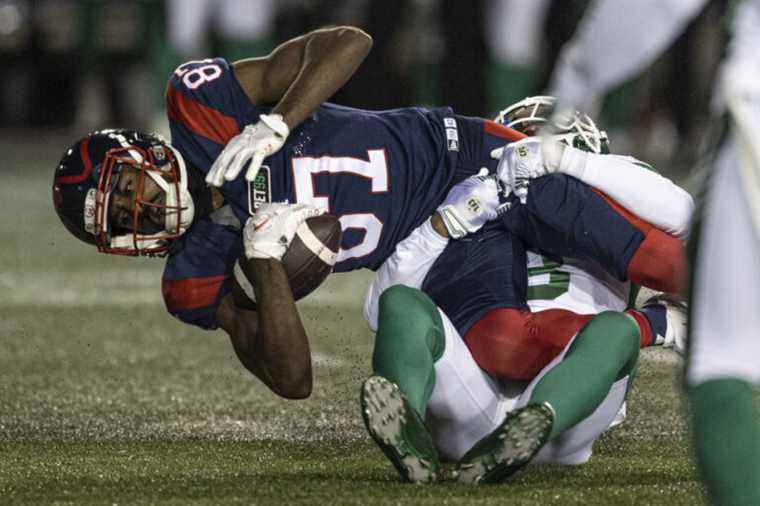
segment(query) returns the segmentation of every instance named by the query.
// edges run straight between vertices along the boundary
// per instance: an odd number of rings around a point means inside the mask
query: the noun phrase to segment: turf
[[[194,329],[167,316],[160,295],[161,260],[108,258],[73,240],[58,224],[50,202],[50,174],[65,142],[58,138],[41,140],[55,149],[24,150],[12,138],[0,141],[7,156],[0,199],[6,206],[0,225],[0,460],[0,504],[459,504],[698,504],[702,493],[689,457],[688,434],[682,413],[676,360],[667,352],[644,352],[630,401],[628,421],[599,440],[592,461],[580,467],[530,466],[507,485],[476,488],[457,485],[419,486],[404,485],[362,429],[357,398],[360,382],[368,373],[372,337],[361,317],[361,302],[368,278],[366,274],[337,275],[300,306],[315,356],[315,390],[310,400],[285,402],[272,394],[240,366],[224,333]]]

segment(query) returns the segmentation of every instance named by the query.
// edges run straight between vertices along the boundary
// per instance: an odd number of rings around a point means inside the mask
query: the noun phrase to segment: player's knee
[[[379,317],[373,357],[373,369],[380,374],[387,375],[401,364],[416,363],[423,364],[431,356],[441,356],[443,344],[440,319],[435,305],[430,298],[419,290],[402,285],[394,285],[384,291],[379,300]]]
[[[588,334],[604,340],[609,344],[618,349],[633,349],[638,350],[639,344],[639,331],[638,326],[634,319],[626,314],[614,311],[605,311],[595,316],[583,330],[589,330]]]
[[[429,312],[434,305],[427,295],[415,288],[403,285],[393,285],[384,291],[379,298],[379,310],[381,317],[386,316],[390,317],[395,316],[402,317],[411,314],[423,314]]]

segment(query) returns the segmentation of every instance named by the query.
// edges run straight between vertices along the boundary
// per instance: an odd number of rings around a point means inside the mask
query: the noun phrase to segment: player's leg
[[[695,270],[692,277],[691,324],[686,375],[688,392],[692,407],[697,464],[715,504],[760,504],[760,429],[753,397],[760,379],[760,340],[757,333],[760,323],[760,292],[760,260],[757,254],[760,243],[753,226],[731,146],[727,146],[722,153],[710,182],[710,194],[697,222],[690,245],[697,255],[691,259]]]
[[[524,240],[529,247],[535,247],[554,255],[595,260],[613,276],[665,292],[678,292],[685,276],[686,266],[682,243],[679,239],[665,233],[633,215],[609,199],[578,180],[563,175],[553,174],[532,181],[525,206],[516,201],[510,210],[502,216],[501,222],[513,233]]]
[[[535,312],[510,308],[495,308],[481,317],[464,335],[464,340],[479,366],[494,377],[505,380],[531,380],[567,347],[572,339],[595,315],[580,314],[560,309],[551,309]],[[641,309],[626,311],[633,318],[638,328],[639,344],[641,348],[673,342],[686,331],[682,328],[685,321],[668,315],[666,304],[655,301]]]
[[[443,353],[445,343],[440,315],[432,301],[419,290],[396,284],[382,293],[379,302],[378,328],[373,356],[373,375],[363,384],[361,392],[361,406],[363,418],[368,431],[405,480],[413,482],[425,482],[434,480],[440,468],[438,455],[424,421],[426,408],[435,384],[434,363]]]
[[[424,419],[427,405],[435,383],[435,375],[434,364],[443,354],[445,343],[442,323],[438,310],[432,300],[420,290],[401,285],[395,285],[386,290],[380,297],[378,325],[372,362],[374,374],[382,376],[397,384],[405,394],[411,407]]]
[[[484,315],[464,334],[464,340],[480,367],[493,376],[505,380],[531,380],[548,364],[563,351],[570,341],[593,316],[577,314],[566,310],[552,309],[533,313],[528,310],[522,310],[511,308],[495,308]]]
[[[560,353],[591,317],[563,310],[550,310],[533,313],[529,312],[525,303],[527,288],[527,258],[521,241],[497,227],[489,227],[466,239],[451,242],[440,256],[424,281],[422,288],[450,318],[458,332],[462,335],[479,366],[493,376],[506,380],[530,380]],[[641,347],[653,344],[652,336],[665,330],[652,331],[650,322],[645,315],[639,314],[641,335],[647,337],[641,341]]]
[[[501,382],[494,379],[482,370],[474,360],[467,347],[449,318],[440,311],[446,341],[444,353],[435,363],[436,381],[428,406],[426,421],[432,432],[436,446],[442,458],[456,463],[476,442],[499,426],[504,419],[507,412],[512,410],[524,389],[524,382]]]
[[[602,406],[616,383],[628,376],[634,368],[638,357],[639,341],[638,327],[631,317],[620,313],[606,312],[597,316],[587,324],[569,347],[566,354],[530,387],[528,404],[506,419],[500,427],[480,441],[461,459],[459,475],[460,480],[476,483],[501,481],[529,462],[547,441],[555,440],[564,432],[582,422]],[[534,437],[527,439],[538,446],[528,445],[529,451],[512,460],[504,457],[514,453],[509,451],[510,445],[523,432],[532,433]],[[609,414],[611,423],[617,409],[612,408]],[[624,397],[624,385],[618,388]],[[528,419],[521,422],[520,415]]]
[[[550,439],[554,438],[569,428],[586,418],[602,403],[614,383],[631,373],[638,359],[639,341],[638,327],[630,317],[620,313],[606,312],[598,315],[580,332],[569,348],[562,361],[541,379],[532,391],[530,398],[531,403],[548,402],[555,410],[557,415]]]

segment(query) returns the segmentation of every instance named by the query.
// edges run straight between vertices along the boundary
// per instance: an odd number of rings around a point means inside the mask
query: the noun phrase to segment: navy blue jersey
[[[339,272],[362,268],[376,269],[393,252],[395,245],[429,217],[454,183],[476,172],[484,165],[493,168],[494,164],[483,141],[484,129],[508,130],[498,124],[480,119],[455,116],[450,108],[433,109],[409,108],[381,111],[367,111],[325,103],[292,131],[283,148],[266,159],[256,180],[250,184],[242,177],[224,184],[221,190],[226,202],[242,225],[261,203],[282,201],[305,203],[324,208],[341,220],[343,239],[334,270]],[[252,104],[226,61],[218,58],[187,63],[179,67],[171,77],[166,92],[167,109],[173,144],[188,162],[206,174],[228,141],[271,109]],[[169,256],[164,276],[164,294],[168,309],[184,321],[208,328],[215,327],[213,315],[222,295],[228,291],[229,276],[232,271],[236,238],[223,231],[212,232],[228,241],[223,245],[201,245],[204,237],[221,225],[208,224],[204,227],[192,226]],[[210,286],[218,286],[213,295]],[[191,296],[196,288],[200,296]]]
[[[496,223],[490,223],[478,232],[462,239],[450,242],[431,268],[425,279],[421,288],[446,314],[462,337],[485,314],[494,308],[506,308],[527,309],[527,255],[522,241]]]
[[[269,200],[305,203],[325,208],[342,221],[344,236],[335,270],[339,272],[364,267],[376,269],[392,251],[395,244],[428,217],[442,199],[452,182],[459,148],[456,118],[450,108],[431,110],[412,108],[383,111],[369,111],[324,104],[292,132],[283,148],[265,160],[262,176],[256,184],[250,186],[242,177],[223,186],[221,191],[242,223],[258,205]],[[258,116],[270,110],[250,103],[226,60],[214,59],[184,64],[171,77],[167,91],[167,108],[172,134],[172,143],[188,160],[205,174],[228,141],[246,125],[258,121]]]

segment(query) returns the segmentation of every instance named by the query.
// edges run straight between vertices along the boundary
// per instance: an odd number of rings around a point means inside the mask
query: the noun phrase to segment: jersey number
[[[175,70],[175,74],[182,79],[185,86],[190,89],[195,89],[205,83],[215,80],[222,74],[222,70],[220,66],[213,63],[213,59],[205,59],[187,62],[181,65]],[[192,69],[186,68],[193,65],[200,65]]]
[[[557,261],[545,256],[540,256],[541,264],[528,268],[528,274],[529,284],[527,292],[527,300],[553,300],[568,292],[570,281],[570,273],[559,269],[562,265],[562,261]]]
[[[306,157],[292,159],[297,202],[330,209],[329,197],[315,194],[314,176],[321,173],[338,174],[351,174],[370,180],[372,194],[387,192],[389,187],[387,161],[384,149],[367,150],[367,160],[350,157],[326,157],[314,158]],[[384,224],[374,213],[352,213],[339,216],[343,232],[349,229],[364,230],[364,236],[361,242],[347,249],[340,248],[337,258],[337,263],[350,258],[362,257],[371,254],[378,246]]]

